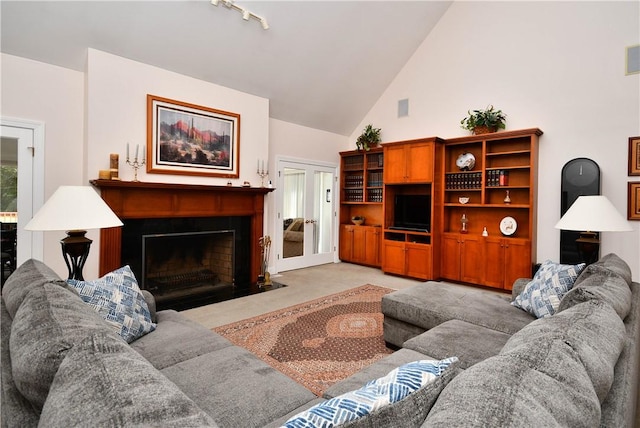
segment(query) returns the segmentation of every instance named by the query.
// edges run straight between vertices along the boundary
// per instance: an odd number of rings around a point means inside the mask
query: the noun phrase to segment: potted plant
[[[361,135],[357,138],[356,143],[358,150],[364,149],[365,151],[369,151],[371,147],[375,147],[381,142],[381,138],[380,134],[381,130],[380,128],[374,128],[371,123],[364,128],[364,129]]]
[[[468,116],[462,119],[460,123],[462,128],[472,131],[475,135],[486,133],[491,133],[495,132],[499,129],[505,129],[505,123],[506,115],[501,110],[497,110],[491,105],[484,110],[478,110],[468,111]]]

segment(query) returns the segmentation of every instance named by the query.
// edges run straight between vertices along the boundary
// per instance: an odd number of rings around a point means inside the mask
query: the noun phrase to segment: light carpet
[[[385,344],[383,337],[383,316],[381,310],[381,298],[394,289],[369,284],[321,298],[213,329],[237,345],[245,348],[278,370],[300,383],[319,396],[332,385],[393,352]]]

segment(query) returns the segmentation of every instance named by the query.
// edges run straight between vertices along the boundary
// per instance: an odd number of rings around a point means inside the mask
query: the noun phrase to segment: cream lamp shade
[[[632,230],[628,223],[619,213],[611,203],[606,196],[596,195],[578,197],[555,226],[555,228],[565,230],[580,231],[580,236],[576,241],[578,252],[585,263],[590,264],[596,261],[599,255],[600,241],[596,232],[623,232]]]
[[[554,227],[557,229],[579,231],[608,232],[623,232],[632,230],[627,220],[622,217],[606,196],[598,195],[592,196],[580,196],[571,206],[557,223]]]
[[[88,256],[92,240],[85,237],[86,229],[97,229],[123,226],[122,222],[92,187],[84,186],[60,186],[30,221],[25,225],[25,230],[36,231],[67,231],[67,237],[61,240],[62,252],[69,271],[69,279],[84,281],[82,270]]]
[[[38,231],[58,231],[95,229],[122,226],[122,222],[98,194],[94,189],[88,186],[60,186],[35,215],[25,226],[25,230]]]

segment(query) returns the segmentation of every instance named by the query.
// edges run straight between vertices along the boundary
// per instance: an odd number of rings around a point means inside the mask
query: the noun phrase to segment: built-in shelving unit
[[[468,282],[509,290],[516,278],[530,276],[535,248],[537,161],[539,129],[534,128],[450,139],[446,141],[443,162],[444,169],[442,216],[443,220],[442,237],[443,244],[442,261],[442,277],[446,279]],[[458,156],[470,153],[475,159],[475,165],[470,170],[461,171],[456,164]],[[515,232],[504,234],[499,225],[507,217],[514,219]],[[466,220],[465,231],[462,230],[463,215]]]
[[[396,142],[383,144],[387,165],[384,172],[384,225],[382,245],[382,270],[387,273],[427,280],[438,278],[440,274],[439,243],[438,239],[440,219],[436,214],[439,210],[440,202],[440,185],[442,181],[440,162],[443,153],[442,146],[443,140],[435,137]],[[413,206],[409,205],[405,210],[413,210],[410,222],[399,218],[398,198],[404,198],[423,201]],[[415,228],[410,224],[416,222]]]
[[[365,151],[353,151],[341,152],[340,204],[339,227],[340,239],[339,254],[340,260],[379,267],[381,263],[380,245],[383,216],[382,208],[383,198],[383,190],[384,158],[383,151],[381,147]],[[365,223],[361,225],[354,225],[351,220],[355,216],[365,217]]]

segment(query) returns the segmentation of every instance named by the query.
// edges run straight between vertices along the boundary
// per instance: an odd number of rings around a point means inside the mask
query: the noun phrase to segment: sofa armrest
[[[157,323],[156,304],[154,296],[149,291],[145,290],[141,290],[143,296],[146,302],[151,316],[151,320],[153,323]]]
[[[521,294],[521,293],[524,289],[526,286],[531,280],[530,278],[519,278],[514,281],[514,282],[512,290],[512,300],[515,300],[516,297]]]

